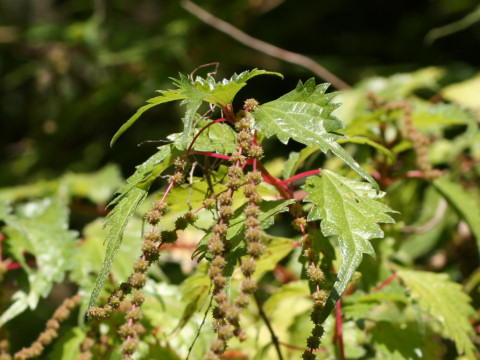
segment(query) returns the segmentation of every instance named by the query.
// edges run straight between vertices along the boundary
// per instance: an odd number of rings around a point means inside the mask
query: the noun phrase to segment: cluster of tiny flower
[[[303,234],[303,238],[304,256],[308,265],[306,272],[308,279],[315,285],[316,291],[312,294],[313,304],[313,309],[310,317],[314,326],[310,335],[307,339],[307,348],[302,355],[302,359],[307,360],[313,360],[317,358],[313,351],[319,348],[322,335],[324,334],[324,328],[321,324],[321,317],[329,294],[321,288],[325,281],[325,275],[317,264],[319,261],[318,253],[310,246],[312,239],[310,235],[306,233],[307,222],[305,218],[301,217],[298,217],[294,222],[294,226],[299,227]]]
[[[208,250],[214,257],[209,268],[209,275],[214,285],[214,298],[216,306],[213,312],[214,319],[213,328],[218,338],[211,343],[209,352],[205,355],[204,360],[218,360],[227,348],[227,341],[235,335],[240,341],[246,340],[246,335],[239,324],[241,310],[249,305],[249,295],[256,291],[257,285],[251,277],[255,270],[255,264],[254,260],[262,255],[265,247],[260,243],[260,224],[259,217],[261,213],[259,206],[261,198],[257,191],[257,186],[262,180],[261,172],[256,171],[256,161],[263,156],[263,148],[257,144],[250,128],[252,119],[248,111],[254,106],[259,104],[254,100],[247,100],[245,107],[245,112],[241,112],[235,124],[237,132],[237,149],[230,159],[232,165],[228,168],[227,191],[217,195],[218,221],[213,228],[213,234],[208,241]],[[233,215],[232,200],[233,193],[243,186],[244,194],[250,200],[244,211],[246,218],[245,229],[245,241],[247,245],[247,251],[251,258],[241,264],[241,268],[245,277],[241,285],[241,293],[232,304],[223,290],[226,284],[226,278],[223,273],[226,263],[225,256],[228,245],[226,237],[229,221]],[[243,169],[248,159],[252,159],[254,170],[244,175]]]
[[[174,162],[176,172],[168,178],[169,184],[167,191],[161,200],[156,200],[149,211],[144,216],[146,222],[151,225],[150,231],[145,234],[143,243],[141,249],[143,254],[134,262],[134,271],[126,283],[122,283],[119,288],[114,291],[108,299],[106,304],[101,307],[91,307],[88,312],[89,317],[100,320],[110,317],[113,311],[119,307],[127,294],[133,292],[129,300],[129,304],[125,306],[128,310],[125,315],[125,323],[119,328],[118,332],[123,340],[121,347],[121,352],[127,360],[137,349],[139,342],[139,336],[146,331],[141,324],[142,314],[140,308],[145,300],[144,296],[141,292],[147,281],[147,277],[146,273],[149,268],[159,257],[159,249],[163,243],[174,243],[177,239],[177,230],[184,230],[188,225],[193,223],[198,217],[192,212],[188,212],[176,220],[175,225],[175,229],[169,231],[165,230],[160,232],[155,229],[160,222],[167,210],[168,206],[165,199],[172,187],[183,184],[185,180],[185,172],[187,171],[188,163],[186,159],[178,157]]]
[[[33,342],[31,346],[18,351],[14,356],[14,360],[24,360],[37,357],[43,352],[45,346],[49,345],[54,339],[58,337],[58,330],[61,322],[65,321],[69,317],[71,312],[78,304],[81,298],[78,294],[70,298],[65,299],[61,305],[57,308],[52,317],[46,324],[45,330],[38,336],[37,340]],[[0,359],[5,360],[10,359],[10,356],[3,353]]]

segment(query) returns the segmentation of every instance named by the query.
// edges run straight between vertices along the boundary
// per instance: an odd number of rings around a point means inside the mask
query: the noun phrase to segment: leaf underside
[[[322,321],[326,318],[344,292],[355,271],[360,264],[364,253],[374,256],[374,250],[369,240],[376,238],[382,238],[384,234],[378,223],[394,223],[393,219],[388,213],[393,211],[386,205],[378,200],[385,194],[377,192],[369,183],[357,181],[343,177],[327,170],[322,170],[321,177],[317,176],[308,177],[306,183],[303,188],[308,194],[304,201],[315,204],[308,216],[308,221],[321,220],[321,230],[324,236],[337,236],[343,262],[337,274],[337,280],[325,306]]]
[[[345,151],[336,141],[346,136],[334,132],[344,128],[343,123],[331,113],[340,105],[331,102],[337,93],[325,93],[330,84],[323,84],[315,85],[315,81],[312,77],[304,84],[300,81],[295,89],[274,101],[263,104],[253,113],[256,120],[255,127],[260,130],[264,131],[267,137],[276,136],[282,142],[286,144],[290,138],[308,146],[317,145],[323,153],[330,151],[340,158],[356,172],[372,184],[377,187],[375,180]]]

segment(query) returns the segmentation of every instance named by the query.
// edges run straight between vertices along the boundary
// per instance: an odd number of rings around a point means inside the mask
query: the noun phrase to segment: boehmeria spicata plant
[[[254,99],[241,100],[238,92],[254,75],[279,75],[256,69],[219,82],[214,79],[180,75],[174,90],[162,91],[119,130],[119,135],[148,108],[167,101],[180,100],[186,108],[183,132],[169,135],[163,145],[124,182],[115,166],[108,166],[94,174],[68,174],[55,180],[0,191],[0,229],[0,360],[25,359],[224,359],[237,358],[320,359],[375,358],[422,359],[453,358],[455,353],[468,359],[478,359],[478,315],[470,304],[469,293],[477,304],[478,252],[480,215],[477,204],[479,118],[451,103],[432,103],[412,94],[428,74],[423,71],[398,77],[368,80],[343,93],[326,93],[327,85],[306,81],[281,98],[260,104]],[[80,198],[93,204],[98,217],[106,216],[106,229],[102,229],[103,218],[87,223],[80,232],[72,231],[68,213],[75,214]],[[276,137],[284,144],[293,139],[298,150],[290,152],[286,160],[277,150],[283,146],[271,140]],[[55,282],[68,286],[69,299],[62,303],[53,290]],[[386,204],[403,211],[394,225],[393,212]],[[44,305],[49,304],[52,316],[34,319],[46,313]],[[104,206],[120,186],[107,212]],[[25,319],[31,328],[28,335],[22,331]],[[106,237],[107,249],[103,265],[103,241]],[[54,298],[38,302],[51,293]]]
[[[235,111],[232,104],[236,94],[255,76],[281,74],[255,69],[218,82],[210,75],[206,78],[180,75],[179,79],[174,79],[175,89],[162,91],[123,125],[112,140],[112,144],[150,107],[180,99],[185,108],[183,133],[170,135],[171,144],[160,146],[158,152],[137,168],[136,172],[119,191],[111,205],[113,209],[105,224],[110,227],[106,256],[91,297],[88,317],[104,321],[127,299],[125,321],[118,331],[124,341],[121,350],[126,359],[135,353],[144,330],[141,324],[142,289],[146,283],[146,270],[158,259],[161,246],[177,241],[177,233],[196,223],[199,212],[212,213],[211,223],[193,256],[207,261],[213,302],[212,327],[216,335],[203,359],[221,359],[233,337],[244,342],[247,336],[242,327],[242,313],[253,297],[258,302],[256,268],[265,251],[266,230],[273,225],[276,213],[289,212],[293,218],[292,228],[300,234],[298,245],[303,248],[302,260],[305,277],[310,281],[312,304],[311,316],[312,330],[306,341],[303,359],[314,359],[324,331],[323,324],[345,291],[364,254],[375,255],[370,239],[383,237],[379,223],[393,223],[390,208],[381,201],[383,194],[374,180],[337,141],[345,137],[337,132],[344,124],[331,113],[340,105],[331,102],[336,93],[326,93],[329,84],[316,84],[313,79],[299,83],[294,90],[275,100],[261,105],[254,99],[247,99],[242,109]],[[173,165],[174,173],[167,176],[167,186],[160,200],[156,200],[143,218],[151,227],[145,235],[140,258],[136,261],[130,278],[113,291],[106,304],[99,307],[95,305],[122,241],[122,235],[129,219],[144,201],[152,183]],[[186,177],[195,173],[198,181],[206,184],[202,204],[177,218],[174,230],[162,230],[162,220],[168,209],[169,194],[174,187],[192,188],[192,181]],[[305,145],[306,155],[289,159],[284,172],[287,176],[283,179],[272,176],[261,161],[264,156],[262,141],[276,136],[284,145],[291,139]],[[357,179],[324,169],[315,169],[295,174],[306,158],[318,152],[338,157],[357,175]],[[335,275],[331,256],[324,251],[321,244],[328,237],[336,237],[343,262]],[[232,289],[230,280],[236,268],[244,275],[239,289]],[[210,107],[203,116],[198,114],[204,102]],[[303,178],[305,183],[300,189],[294,184]],[[199,167],[202,158],[205,165]]]

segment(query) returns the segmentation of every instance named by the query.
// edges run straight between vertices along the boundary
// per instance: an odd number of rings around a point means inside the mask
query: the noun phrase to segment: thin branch
[[[218,119],[209,123],[205,126],[196,134],[191,143],[185,155],[186,156],[188,156],[190,153],[193,146],[195,142],[202,132],[206,130],[207,128],[216,123],[227,121],[227,120],[223,118],[219,118],[221,119]]]
[[[186,356],[185,360],[188,360],[195,344],[200,334],[200,332],[206,321],[206,319],[208,315],[208,313],[212,305],[213,299],[213,295],[212,295],[208,306],[205,312],[204,316],[197,332],[188,351],[187,358]]]
[[[394,273],[387,279],[384,282],[374,289],[373,288],[373,292],[379,291],[381,290],[391,282],[397,278],[398,278],[398,275],[395,273]]]
[[[255,293],[254,292],[253,296],[257,305],[261,318],[263,319],[270,333],[272,341],[275,347],[279,360],[283,360],[283,358],[280,347],[280,343],[266,314],[263,309],[263,307],[257,294]]]
[[[278,47],[253,37],[245,33],[228,23],[216,17],[202,8],[188,0],[182,0],[182,7],[202,21],[231,37],[246,46],[281,60],[300,65],[316,74],[319,77],[330,83],[338,89],[350,89],[349,85],[312,59],[304,55],[292,52]]]

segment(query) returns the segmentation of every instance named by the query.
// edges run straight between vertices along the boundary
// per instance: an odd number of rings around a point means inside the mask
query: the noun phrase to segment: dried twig
[[[188,0],[182,0],[182,6],[189,12],[207,24],[226,34],[245,45],[256,50],[276,58],[305,67],[327,82],[329,82],[338,89],[347,89],[351,87],[342,80],[312,59],[304,55],[285,50],[263,41],[255,38],[245,33],[228,23],[216,17],[195,4]]]

